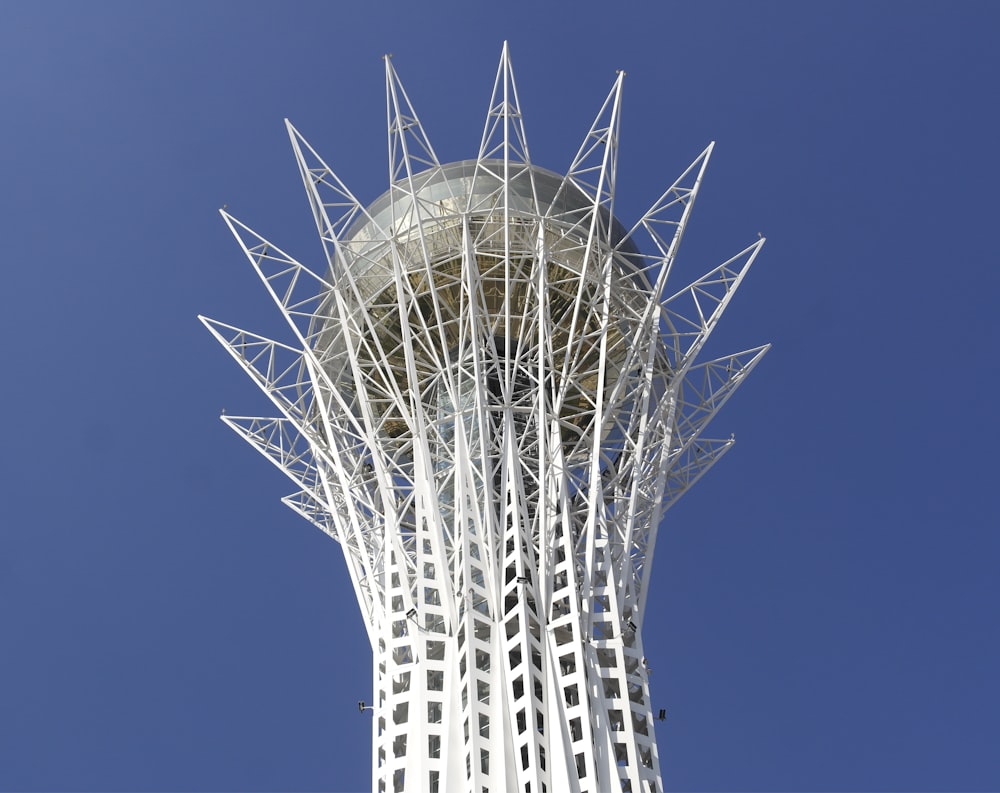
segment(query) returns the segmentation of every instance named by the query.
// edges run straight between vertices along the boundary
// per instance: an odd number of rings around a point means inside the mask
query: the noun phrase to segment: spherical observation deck
[[[503,160],[466,160],[431,168],[392,186],[342,235],[343,258],[328,275],[346,302],[373,321],[352,331],[337,324],[321,335],[317,348],[331,374],[350,379],[352,366],[392,373],[389,382],[378,376],[367,377],[367,400],[390,437],[402,433],[405,425],[391,394],[419,394],[426,405],[442,405],[436,386],[443,371],[463,368],[469,376],[491,381],[489,410],[511,402],[516,410],[529,411],[541,376],[567,430],[579,433],[593,407],[602,360],[604,383],[614,383],[626,354],[623,340],[631,337],[650,290],[636,249],[620,224],[574,184],[555,173],[536,166],[517,166],[505,177]],[[604,303],[612,319],[602,336],[600,314],[577,307]],[[506,372],[507,388],[500,387],[501,371]]]

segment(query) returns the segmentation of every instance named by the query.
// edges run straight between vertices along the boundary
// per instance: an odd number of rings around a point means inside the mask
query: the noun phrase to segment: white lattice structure
[[[620,73],[564,178],[530,164],[517,94],[505,44],[477,159],[441,165],[388,58],[386,62],[390,191],[365,209],[290,124],[288,131],[328,259],[319,276],[224,212],[224,218],[292,328],[290,346],[205,318],[207,327],[276,405],[278,417],[222,419],[286,473],[299,489],[283,501],[341,543],[374,653],[373,791],[658,791],[662,789],[641,636],[656,533],[664,512],[731,447],[732,439],[708,440],[701,432],[766,351],[766,346],[700,364],[694,361],[763,244],[763,239],[672,295],[666,282],[712,149],[709,145],[630,230],[613,215],[622,78]]]

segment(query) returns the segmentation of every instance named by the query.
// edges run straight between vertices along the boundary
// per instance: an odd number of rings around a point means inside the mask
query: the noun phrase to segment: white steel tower
[[[292,479],[299,489],[283,501],[341,543],[373,650],[373,790],[553,793],[662,790],[642,637],[654,544],[662,515],[734,442],[704,438],[701,432],[764,354],[766,346],[696,365],[695,359],[762,246],[762,239],[678,292],[665,287],[712,149],[704,150],[632,228],[623,227],[613,215],[623,73],[618,77],[564,177],[531,164],[511,64],[504,46],[477,158],[441,165],[388,57],[385,61],[388,117],[389,191],[365,208],[289,123],[288,132],[327,257],[318,275],[223,211],[223,217],[290,325],[290,346],[203,317],[210,331],[272,400],[279,415],[273,418],[223,416],[223,420]]]

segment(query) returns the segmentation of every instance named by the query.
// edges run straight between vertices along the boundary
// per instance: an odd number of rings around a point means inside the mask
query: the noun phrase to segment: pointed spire
[[[507,42],[505,40],[503,47],[484,128],[478,156],[478,160],[491,159],[501,159],[506,162],[524,164],[530,163],[527,141]]]
[[[681,496],[695,484],[735,443],[735,437],[724,439],[699,439],[697,443],[687,446],[681,454],[676,457],[677,463],[670,468],[664,489],[662,513],[664,513],[679,500]]]
[[[325,503],[316,498],[314,494],[307,490],[301,490],[295,493],[282,497],[281,502],[298,514],[319,528],[340,544],[342,541],[335,519],[336,511],[329,510]]]
[[[759,347],[694,366],[679,384],[677,392],[678,402],[675,435],[675,447],[671,452],[671,458],[675,458],[699,438],[702,432],[772,346],[767,344]]]
[[[503,45],[479,148],[473,186],[470,190],[470,209],[490,210],[493,206],[509,206],[510,186],[525,178],[529,180],[532,211],[537,207],[536,194],[524,124],[507,41]],[[497,161],[502,162],[502,171],[497,171]],[[483,190],[484,183],[489,187]]]
[[[763,237],[663,302],[664,317],[672,330],[668,338],[676,378],[681,378],[693,362],[759,253],[765,241]]]
[[[585,137],[559,189],[560,194],[574,186],[589,197],[596,206],[604,206],[612,216],[620,132],[622,90],[625,72],[620,69],[611,90]]]
[[[649,592],[650,577],[657,536],[664,514],[731,449],[735,442],[735,437],[724,439],[701,439],[696,443],[686,447],[682,453],[673,458],[674,462],[672,466],[663,465],[655,491],[654,507],[648,521],[648,529],[636,542],[632,555],[642,559],[638,597],[636,608],[637,613],[644,613]]]
[[[392,55],[384,55],[386,82],[386,97],[388,133],[389,167],[390,185],[404,178],[409,178],[427,167],[436,167],[440,165],[437,157],[402,84],[392,64]]]
[[[292,257],[223,210],[219,210],[221,215],[298,338],[304,344],[306,349],[311,349],[310,339],[321,331],[321,323],[314,323],[315,318],[322,314],[321,307],[327,295],[333,288],[328,282],[302,265]]]
[[[357,219],[364,216],[374,227],[374,222],[360,202],[291,123],[285,118],[285,123],[302,180],[306,190],[316,225],[326,252],[328,263],[331,268],[346,266],[341,259],[341,241]]]
[[[200,321],[287,418],[295,422],[303,434],[316,431],[312,424],[318,420],[313,410],[315,399],[312,389],[310,373],[301,350],[204,316],[199,316]]]
[[[627,241],[631,241],[640,228],[646,231],[659,252],[659,257],[653,258],[653,266],[656,270],[656,277],[648,279],[654,286],[653,295],[661,296],[669,274],[715,145],[713,141],[685,170],[617,244],[616,248],[620,251]]]
[[[316,464],[311,445],[293,422],[285,418],[241,417],[223,415],[222,421],[256,449],[301,488],[310,492],[318,499],[322,499],[322,487],[321,476]]]

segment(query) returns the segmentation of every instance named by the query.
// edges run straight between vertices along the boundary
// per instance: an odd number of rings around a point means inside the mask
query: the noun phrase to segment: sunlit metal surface
[[[298,490],[283,501],[342,544],[374,654],[373,791],[658,791],[662,789],[642,635],[652,556],[661,516],[734,442],[704,438],[703,429],[768,349],[764,346],[698,365],[696,358],[762,246],[763,238],[679,292],[668,292],[666,283],[713,147],[707,147],[636,224],[628,229],[613,218],[622,75],[618,76],[565,177],[531,165],[509,56],[505,44],[477,159],[441,165],[392,66],[386,57],[390,190],[366,209],[289,123],[289,134],[328,260],[314,273],[223,211],[224,218],[290,325],[292,341],[286,345],[206,318],[205,325],[275,404],[277,418],[223,416],[223,420],[295,481]]]

